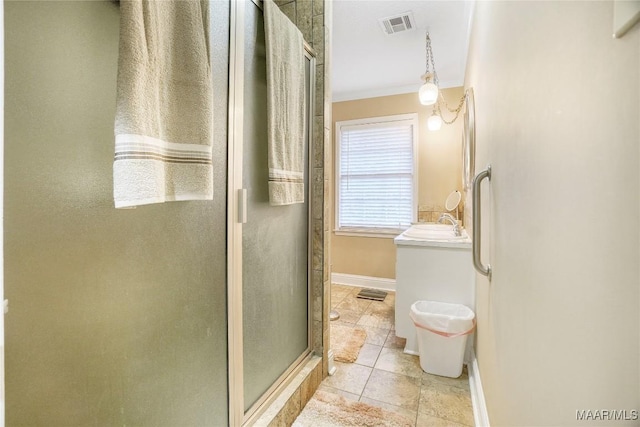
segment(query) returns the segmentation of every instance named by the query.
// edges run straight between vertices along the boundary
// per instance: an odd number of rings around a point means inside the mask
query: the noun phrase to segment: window
[[[338,122],[336,126],[337,147],[336,152],[336,232],[347,234],[386,234],[393,236],[407,228],[416,220],[416,192],[417,174],[416,170],[417,134],[417,114],[399,115]]]

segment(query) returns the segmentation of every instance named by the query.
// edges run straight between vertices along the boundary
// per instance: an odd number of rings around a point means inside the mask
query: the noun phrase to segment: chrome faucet
[[[453,226],[453,229],[455,236],[461,236],[461,232],[457,221],[451,214],[447,213],[444,213],[438,218],[437,223],[441,223],[445,221],[445,220],[449,220]]]

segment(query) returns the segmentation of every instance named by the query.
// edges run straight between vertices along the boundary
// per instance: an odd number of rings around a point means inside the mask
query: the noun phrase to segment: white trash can
[[[475,315],[473,311],[464,305],[429,301],[417,301],[411,306],[410,315],[416,327],[417,333],[420,363],[421,368],[427,373],[454,378],[459,377],[462,372],[467,336],[475,330]]]

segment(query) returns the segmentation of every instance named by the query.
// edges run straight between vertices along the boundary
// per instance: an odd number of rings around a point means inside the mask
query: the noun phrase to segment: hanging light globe
[[[431,131],[436,131],[440,129],[442,125],[442,119],[439,115],[435,114],[434,113],[427,121],[427,128]]]
[[[431,105],[435,104],[438,98],[438,88],[435,84],[428,80],[425,84],[420,87],[419,92],[419,99],[422,105]]]

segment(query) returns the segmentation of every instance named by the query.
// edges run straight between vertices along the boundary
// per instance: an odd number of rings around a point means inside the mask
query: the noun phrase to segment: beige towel
[[[264,0],[264,10],[267,75],[268,158],[269,176],[269,197],[271,205],[285,205],[304,202],[305,96],[304,41],[301,33],[272,0]]]
[[[211,150],[212,130],[212,84],[209,51],[209,29],[208,2],[197,0],[122,0],[117,90],[117,105],[115,126],[114,195],[116,209],[120,208],[168,201],[213,199]]]

